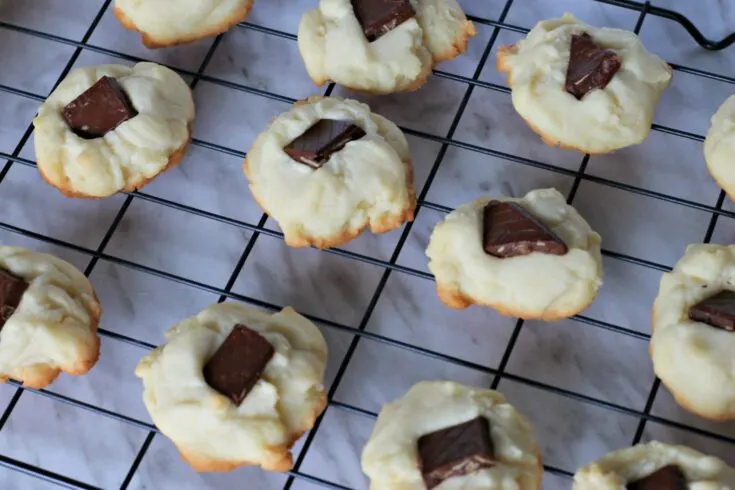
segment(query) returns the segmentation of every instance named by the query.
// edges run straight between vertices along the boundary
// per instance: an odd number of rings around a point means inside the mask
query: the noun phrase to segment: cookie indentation
[[[20,303],[23,295],[29,286],[25,280],[0,267],[0,330],[13,313]]]
[[[366,135],[364,130],[350,121],[323,119],[319,121],[285,147],[284,151],[294,160],[316,169],[321,168],[333,154],[340,150],[349,142],[358,140]]]
[[[449,478],[470,474],[484,468],[493,467],[496,463],[493,444],[490,437],[489,422],[483,417],[478,417],[469,421],[424,435],[418,441],[418,447],[421,469],[424,481],[429,490],[439,485]]]
[[[686,490],[686,481],[683,473],[679,467],[675,465],[668,465],[663,467],[651,474],[641,479],[628,484],[626,487],[627,490]]]
[[[694,321],[704,323],[708,325],[728,331],[735,331],[735,291],[724,290],[696,304],[689,309],[689,318]]]
[[[71,129],[79,136],[86,139],[98,138],[113,130],[122,123],[136,116],[137,112],[117,80],[111,77],[105,76],[98,80],[95,84],[64,107],[63,112],[64,119]]]
[[[604,50],[597,45],[589,34],[585,33],[580,35],[573,35],[570,47],[570,57],[566,75],[565,90],[580,100],[589,92],[596,89],[604,89],[613,77],[621,67],[621,57],[615,52],[611,50]]]
[[[239,406],[260,378],[266,366],[274,354],[274,348],[263,336],[244,325],[237,323],[222,344],[206,364],[203,371],[204,377],[208,385],[231,400],[234,405]]]
[[[511,202],[490,201],[483,210],[483,248],[487,254],[500,258],[509,258],[538,252],[555,255],[563,255],[567,253],[568,247],[556,234],[517,203]]]
[[[413,18],[416,14],[409,0],[351,0],[352,5],[356,16],[368,41],[372,42],[411,18]]]

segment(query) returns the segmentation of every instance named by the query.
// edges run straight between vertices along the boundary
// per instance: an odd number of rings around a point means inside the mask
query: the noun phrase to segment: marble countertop
[[[408,129],[491,149],[497,157],[409,135],[418,189],[424,188],[436,159],[442,162],[425,195],[434,206],[421,208],[401,250],[397,250],[403,229],[380,236],[363,235],[339,253],[289,249],[272,231],[276,224],[263,220],[264,233],[252,233],[262,214],[246,188],[239,155],[273,116],[288,108],[284,99],[323,93],[308,80],[292,36],[280,36],[269,29],[295,34],[300,14],[317,0],[258,0],[248,22],[267,29],[237,27],[223,36],[194,91],[198,110],[194,138],[235,150],[229,154],[195,144],[183,164],[159,178],[129,203],[124,195],[96,201],[68,200],[43,183],[33,167],[16,162],[0,180],[0,242],[54,253],[87,270],[104,306],[102,356],[97,366],[85,378],[62,377],[44,393],[21,392],[13,385],[0,385],[0,426],[0,464],[10,460],[36,466],[95,488],[148,490],[185,489],[281,489],[289,477],[249,468],[226,474],[199,475],[186,467],[167,438],[149,434],[140,383],[132,372],[148,346],[161,343],[164,329],[217,300],[247,248],[251,252],[230,290],[262,305],[289,305],[318,318],[331,350],[327,385],[338,379],[333,401],[298,469],[299,473],[357,490],[368,488],[358,460],[381,405],[405,392],[416,380],[449,379],[480,386],[496,386],[532,421],[547,466],[568,473],[611,450],[632,444],[654,380],[648,352],[649,312],[662,270],[673,265],[688,244],[704,240],[712,215],[691,203],[715,207],[720,193],[705,169],[700,142],[655,130],[644,144],[604,157],[591,157],[577,189],[573,173],[584,163],[581,155],[544,146],[513,111],[508,93],[435,75],[418,93],[366,98],[373,108]],[[522,323],[476,307],[459,313],[440,305],[431,280],[406,270],[427,272],[424,251],[432,226],[444,215],[441,211],[487,194],[521,195],[531,189],[552,186],[574,197],[574,204],[603,238],[605,281],[599,297],[580,320]],[[38,0],[0,0],[0,22],[64,38],[62,43],[0,24],[0,101],[0,153],[33,160],[32,136],[24,136],[38,105],[59,77],[105,2],[95,0]],[[145,50],[136,35],[121,29],[108,7],[87,43],[100,49],[83,49],[73,66],[124,61],[112,51],[196,73],[214,41],[157,51]],[[706,133],[710,116],[735,87],[730,83],[677,71],[654,120],[659,125],[700,136]],[[682,411],[662,387],[649,407],[656,420],[644,424],[642,438],[686,444],[735,464],[735,450],[720,438],[735,437],[735,424],[709,424]],[[647,15],[640,33],[646,46],[670,62],[732,77],[735,72],[735,46],[718,54],[701,50],[676,23]],[[592,24],[634,29],[639,13],[589,0],[513,0],[504,22],[530,28],[536,21],[570,11]],[[466,56],[441,66],[441,71],[505,86],[493,64],[497,47],[520,39],[519,33],[480,24]],[[721,38],[735,23],[735,4],[725,1],[656,0],[656,4],[685,12],[711,38]],[[0,489],[57,489],[46,481],[0,466]],[[500,20],[507,0],[461,0],[468,14]],[[717,219],[711,241],[734,243],[735,221],[724,216]],[[571,481],[555,472],[546,473],[543,490],[569,489]],[[290,489],[322,488],[315,480],[297,476]],[[107,416],[62,401],[67,398],[108,410]],[[452,135],[453,120],[465,97],[469,101]],[[510,154],[544,163],[537,167],[510,160]],[[157,199],[205,211],[195,216]],[[489,41],[494,45],[486,66],[478,66]],[[362,327],[370,334],[355,344],[353,330]],[[605,186],[599,179],[619,182],[634,189]],[[674,201],[652,199],[651,192],[674,196]],[[399,268],[388,272],[380,264],[393,259]],[[257,90],[235,90],[215,78]],[[146,452],[136,471],[130,472],[142,447]],[[349,253],[371,258],[373,263],[354,261]],[[111,239],[105,232],[121,216]],[[273,92],[282,98],[262,97],[257,91]],[[343,373],[340,369],[348,351],[352,354]],[[99,250],[105,254],[99,261],[88,253]],[[695,426],[699,433],[681,429],[681,424]],[[510,376],[496,378],[498,368]]]

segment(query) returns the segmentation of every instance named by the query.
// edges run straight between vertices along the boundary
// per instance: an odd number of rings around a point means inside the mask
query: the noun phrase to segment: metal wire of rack
[[[282,306],[233,292],[232,288],[260,235],[283,239],[282,233],[266,228],[267,215],[263,214],[256,225],[141,192],[132,192],[127,194],[98,247],[94,250],[0,221],[0,229],[84,254],[92,258],[84,272],[88,277],[100,260],[218,295],[220,303],[229,298],[269,310],[279,310]],[[220,222],[253,233],[223,289],[108,254],[104,251],[134,198]],[[390,275],[395,272],[433,281],[432,274],[398,264],[397,259],[412,228],[412,222],[405,227],[388,261],[341,249],[329,249],[324,252],[383,268],[383,274],[357,327],[310,315],[305,315],[322,326],[353,335],[328,393],[329,407],[374,419],[377,414],[353,405],[335,400],[334,396],[358,344],[363,338],[494,376],[490,387],[496,388],[502,378],[580,402],[637,418],[638,424],[631,445],[640,441],[648,421],[697,434],[735,446],[735,438],[712,432],[652,414],[651,409],[661,381],[655,379],[642,411],[509,373],[505,369],[524,322],[518,319],[497,369],[368,331],[366,327]],[[574,178],[567,200],[571,205],[582,180],[710,213],[711,217],[703,241],[709,243],[720,215],[735,219],[735,212],[722,209],[726,194],[721,191],[714,206],[586,174],[589,155],[585,155],[576,171],[453,139],[456,130],[474,89],[478,87],[504,93],[511,92],[506,87],[478,79],[501,30],[525,33],[529,30],[503,22],[515,0],[506,0],[498,20],[470,16],[471,21],[494,28],[479,62],[471,78],[435,69],[434,76],[464,83],[467,87],[446,135],[440,136],[408,128],[401,128],[405,133],[442,145],[418,198],[417,214],[423,208],[448,214],[451,208],[427,200],[427,193],[449,147],[454,147],[569,176]],[[1,432],[22,395],[26,391],[149,431],[119,489],[128,489],[134,475],[158,431],[156,427],[146,422],[51,391],[23,389],[18,382],[10,380],[16,390],[0,419]],[[53,87],[68,74],[84,49],[132,62],[145,60],[89,43],[89,39],[113,0],[105,0],[80,41],[0,21],[0,29],[6,29],[74,47],[74,51]],[[656,16],[678,22],[702,48],[713,51],[724,49],[735,42],[735,32],[718,41],[708,40],[688,18],[674,11],[631,0],[593,0],[639,13],[634,32],[639,33],[646,16]],[[204,73],[223,37],[219,35],[214,41],[196,72],[170,67],[189,78],[192,90],[201,81],[287,103],[294,103],[294,98],[209,76]],[[71,489],[95,489],[99,487],[0,454],[0,466],[13,470]],[[305,439],[303,447],[282,490],[289,490],[296,480],[303,480],[326,488],[352,490],[345,486],[302,471],[301,467],[323,420],[322,415]],[[34,128],[29,124],[12,153],[0,152],[0,159],[6,162],[0,170],[0,184],[14,164],[35,167],[35,161],[19,156]],[[648,340],[650,335],[582,315],[572,318],[580,323],[635,338]],[[667,265],[604,249],[603,255],[658,271],[670,271]],[[673,63],[673,70],[735,85],[735,78]],[[100,328],[100,335],[146,349],[156,348],[154,344]],[[246,153],[211,142],[194,139],[193,145],[244,159]],[[296,35],[243,21],[238,27],[296,41]],[[652,130],[699,142],[704,141],[703,136],[655,124]],[[46,99],[44,95],[0,84],[0,91],[40,102]],[[567,470],[545,465],[546,472],[568,478],[573,475]],[[329,95],[335,86],[331,84],[323,94]]]

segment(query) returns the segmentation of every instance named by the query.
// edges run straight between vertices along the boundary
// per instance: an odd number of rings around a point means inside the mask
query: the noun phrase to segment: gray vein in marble
[[[284,305],[291,305],[300,311],[349,325],[357,326],[377,285],[382,269],[335,255],[322,253],[313,249],[294,249],[287,247],[283,241],[264,236],[259,238],[234,287],[236,292]]]
[[[676,72],[668,89],[664,92],[653,122],[666,126],[704,136],[709,128],[710,119],[717,109],[735,90],[735,86],[680,72]]]
[[[402,249],[397,262],[401,265],[425,272],[429,272],[427,259],[425,255],[425,250],[428,245],[430,236],[435,225],[447,215],[444,213],[427,208],[421,208],[416,217],[408,237]]]
[[[247,151],[257,135],[268,126],[273,117],[288,109],[288,104],[206,82],[202,82],[197,85],[194,95],[198,113],[195,123],[194,136],[201,139],[241,151]]]
[[[108,8],[90,40],[90,44],[112,49],[118,52],[190,71],[196,71],[213,42],[212,38],[199,41],[195,43],[183,45],[165,49],[146,49],[141,42],[141,37],[139,33],[127,30],[122,27],[113,14],[112,8]],[[119,60],[115,63],[129,64],[124,60]]]
[[[16,471],[5,470],[0,472],[0,488],[30,490],[58,490],[60,486],[46,482],[38,478]]]
[[[722,459],[731,466],[735,466],[735,454],[732,449],[732,444],[716,440],[690,432],[680,430],[660,424],[648,422],[642,438],[642,442],[648,442],[652,440],[656,440],[671,444],[679,444],[687,446],[706,454],[718,457]]]
[[[596,299],[589,308],[582,313],[585,316],[644,333],[650,333],[650,326],[651,306],[658,291],[659,282],[661,278],[661,272],[653,269],[608,257],[603,257],[603,267],[604,273],[603,284]]]
[[[509,46],[524,38],[524,34],[512,31],[501,29],[492,48],[490,56],[481,73],[480,80],[493,83],[507,87],[506,76],[498,71],[496,67],[497,61],[497,55],[501,46]]]
[[[46,95],[50,90],[74,51],[74,47],[56,43],[50,42],[37,37],[5,29],[0,29],[0,60],[2,60],[2,70],[0,70],[0,83],[41,95]],[[17,49],[20,45],[24,49]],[[29,60],[34,60],[30,64]]]
[[[106,250],[109,254],[219,287],[224,287],[250,238],[249,232],[206,218],[191,215],[187,213],[144,201],[133,201],[120,223]]]
[[[156,345],[163,342],[163,333],[170,327],[178,323],[183,319],[194,315],[207,306],[216,302],[218,297],[214,294],[101,260],[97,264],[90,278],[104,309],[102,325],[105,329]]]
[[[340,401],[377,413],[382,405],[404,395],[412,385],[419,381],[434,379],[442,380],[446,379],[477,386],[489,386],[492,380],[492,375],[435,359],[395,347],[382,344],[365,338],[358,346],[339,386],[335,398]]]
[[[128,416],[143,422],[152,423],[142,401],[142,385],[140,381],[134,374],[135,367],[142,357],[148,354],[148,350],[129,345],[113,339],[106,337],[102,338],[100,359],[88,374],[82,377],[75,377],[62,374],[48,390],[118,413]]]
[[[472,77],[491,37],[494,28],[479,23],[475,23],[475,27],[477,34],[469,40],[466,52],[453,60],[442,63],[437,67],[438,70],[467,77]],[[485,65],[489,65],[494,63],[494,58],[490,57]]]
[[[580,2],[576,0],[556,0],[552,1],[542,0],[515,0],[505,21],[510,24],[531,28],[540,20],[562,16],[566,12],[571,12],[580,19],[592,25],[600,26],[615,27],[629,30],[633,29],[638,18],[638,13],[630,10],[622,10],[618,7],[596,2]]]
[[[667,390],[665,386],[661,385],[658,391],[651,413],[664,418],[667,420],[695,427],[718,435],[735,438],[735,421],[725,422],[716,422],[701,418],[687,411],[676,403],[671,393]],[[667,426],[661,425],[657,430],[661,432],[668,432],[674,434],[678,434],[682,432]],[[704,436],[697,439],[698,443],[694,447],[706,448],[706,443],[710,438]]]
[[[0,444],[5,455],[92,484],[107,488],[119,486],[145,437],[145,432],[131,426],[30,393],[24,393],[0,434]]]
[[[588,404],[582,403],[507,380],[502,380],[498,389],[505,394],[508,401],[530,420],[545,464],[564,469],[573,472],[581,466],[597,459],[611,451],[630,444],[637,425],[637,419]]]
[[[713,243],[730,244],[735,243],[735,221],[731,218],[721,216],[718,220],[711,240]]]
[[[223,39],[206,71],[208,75],[294,98],[305,98],[310,95],[321,94],[323,89],[315,86],[307,74],[300,56],[296,41],[246,29],[239,28],[229,31]]]
[[[484,308],[472,308],[462,311],[451,310],[443,305],[436,295],[434,282],[401,274],[392,274],[389,279],[367,327],[369,331],[485,366],[495,367],[499,364],[517,320],[502,316],[492,310]]]
[[[603,248],[671,266],[680,258],[688,244],[701,242],[709,223],[709,215],[700,211],[663,201],[647,198],[639,195],[589,182],[583,181],[573,204],[603,238]],[[645,230],[645,233],[636,233],[636,230]]]
[[[514,110],[510,95],[488,89],[478,87],[474,91],[456,132],[455,139],[487,148],[539,161],[567,169],[577,170],[582,161],[582,155],[576,152],[552,148],[542,142],[540,137],[533,132]]]
[[[0,0],[0,20],[7,23],[78,40],[82,38],[94,17],[102,5],[101,0],[77,0],[77,8],[69,9],[67,4],[59,1],[39,0],[25,0],[20,2],[15,0]]]
[[[333,94],[361,100],[369,104],[373,111],[381,114],[401,126],[441,136],[445,136],[457,111],[461,100],[467,88],[465,84],[445,79],[430,77],[426,85],[419,91],[415,92],[382,96],[367,96],[348,91],[340,87],[336,87]]]
[[[38,104],[33,100],[0,91],[0,151],[11,153],[15,150],[16,145],[31,122],[35,114]]]
[[[438,173],[436,181],[428,195],[428,200],[436,203],[455,208],[479,198],[489,196],[500,196],[521,197],[531,190],[543,188],[553,187],[563,194],[567,195],[574,180],[570,177],[559,173],[522,165],[506,160],[458,148],[449,148]]]
[[[154,439],[147,453],[133,479],[129,488],[137,490],[160,490],[170,488],[180,490],[205,490],[243,488],[250,490],[271,490],[282,487],[285,482],[286,476],[282,474],[262,472],[256,468],[243,468],[233,472],[225,473],[196,473],[182,461],[177,450],[170,441],[158,434]]]
[[[4,412],[10,402],[16,391],[16,387],[6,384],[0,384],[0,413]]]
[[[163,174],[143,189],[145,193],[220,215],[254,224],[258,222],[262,212],[249,191],[247,181],[242,170],[243,159],[193,145],[181,164]]]
[[[0,185],[0,192],[3,204],[0,208],[0,220],[21,227],[95,250],[124,200],[122,195],[103,200],[74,200],[65,198],[56,190],[44,182],[35,168],[19,165],[14,165]]]
[[[363,489],[368,487],[367,479],[362,473],[360,464],[361,450],[369,438],[374,422],[368,418],[336,409],[328,409],[323,422],[324,426],[318,432],[302,466],[304,471],[352,488]]]
[[[643,410],[647,396],[654,379],[646,341],[570,320],[550,324],[536,321],[526,321],[512,351],[506,371],[510,373],[637,410]]]
[[[634,186],[714,206],[719,194],[719,190],[706,169],[701,142],[681,138],[653,130],[643,144],[623,149],[605,156],[594,156],[590,158],[586,173]]]

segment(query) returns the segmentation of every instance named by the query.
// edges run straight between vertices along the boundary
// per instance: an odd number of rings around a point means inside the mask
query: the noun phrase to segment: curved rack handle
[[[660,7],[652,6],[649,1],[642,3],[629,0],[597,0],[599,2],[639,11],[646,10],[649,14],[675,21],[681,25],[700,46],[709,51],[719,51],[724,49],[735,43],[735,31],[719,41],[713,41],[706,38],[701,32],[687,17],[680,13],[675,11]]]

